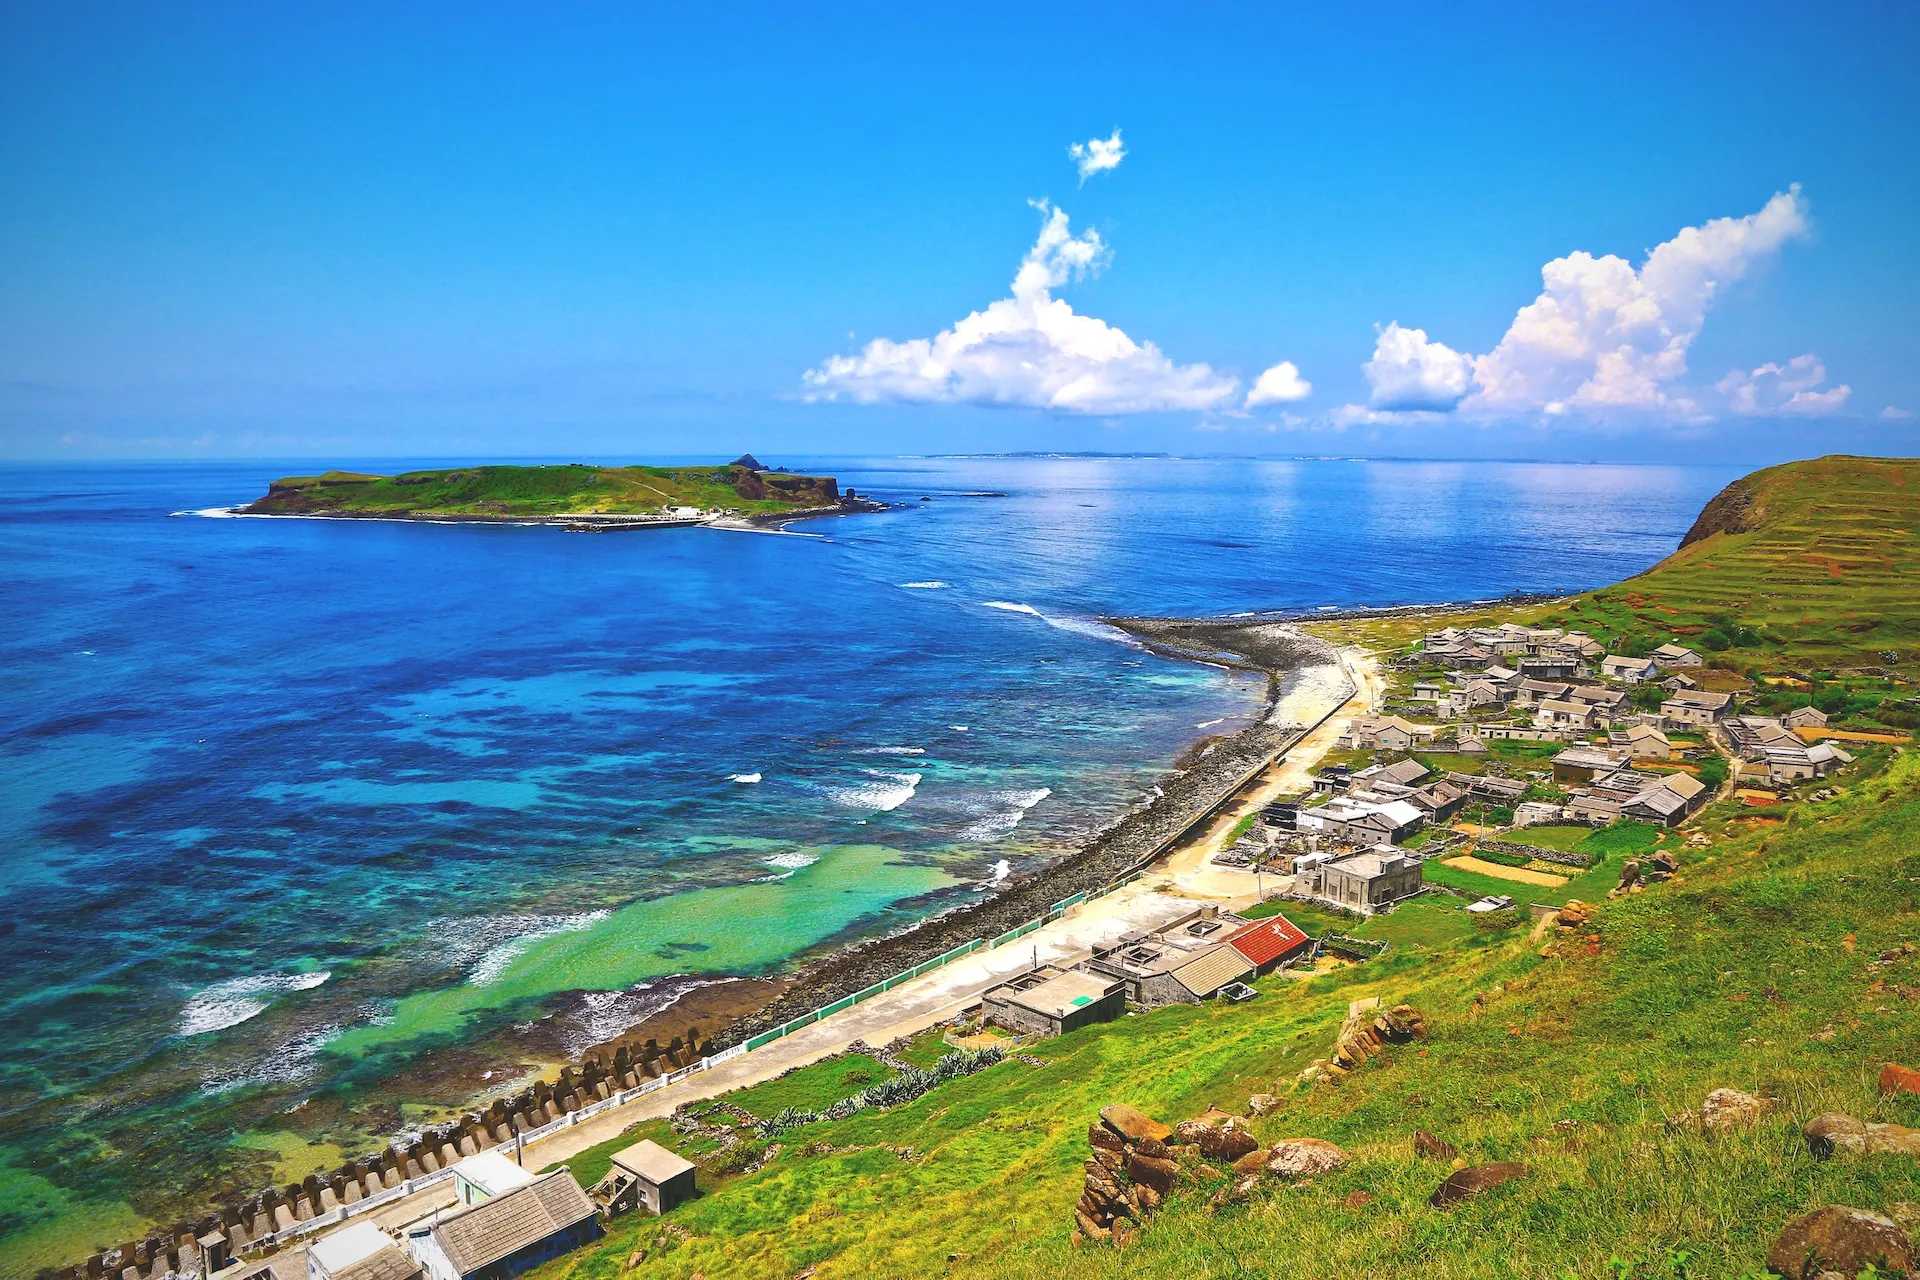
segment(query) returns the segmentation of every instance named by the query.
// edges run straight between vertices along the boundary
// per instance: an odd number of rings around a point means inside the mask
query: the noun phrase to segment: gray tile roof
[[[483,1201],[442,1220],[433,1229],[433,1235],[459,1275],[467,1275],[594,1215],[595,1206],[570,1173],[562,1168],[527,1185]]]

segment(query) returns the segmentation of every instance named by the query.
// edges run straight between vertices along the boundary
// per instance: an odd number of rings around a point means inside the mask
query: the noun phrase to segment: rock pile
[[[1629,859],[1623,864],[1619,884],[1607,893],[1610,899],[1633,893],[1641,892],[1646,884],[1666,880],[1678,870],[1678,857],[1670,850],[1657,850],[1642,859]]]
[[[1317,1060],[1302,1072],[1302,1079],[1309,1082],[1324,1080],[1338,1081],[1386,1047],[1425,1038],[1429,1032],[1424,1014],[1414,1006],[1402,1004],[1384,1012],[1378,1011],[1378,1000],[1355,1001],[1336,1039],[1331,1060]]]
[[[1241,1118],[1214,1109],[1170,1128],[1133,1107],[1118,1103],[1104,1108],[1088,1134],[1093,1153],[1085,1163],[1083,1191],[1074,1209],[1074,1242],[1110,1241],[1120,1248],[1128,1244],[1147,1217],[1163,1203],[1177,1181],[1230,1177],[1213,1198],[1214,1207],[1248,1198],[1264,1176],[1299,1184],[1346,1164],[1348,1157],[1337,1145],[1314,1138],[1285,1138],[1263,1151]]]
[[[1114,1104],[1101,1109],[1099,1122],[1088,1129],[1093,1152],[1085,1164],[1085,1183],[1074,1213],[1075,1239],[1110,1240],[1124,1247],[1135,1228],[1127,1225],[1139,1223],[1165,1199],[1179,1170],[1167,1141],[1175,1131],[1127,1104]]]

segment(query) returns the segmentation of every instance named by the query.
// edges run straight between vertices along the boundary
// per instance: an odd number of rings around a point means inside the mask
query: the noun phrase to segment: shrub
[[[1512,907],[1475,915],[1474,927],[1477,931],[1485,933],[1497,932],[1516,926],[1520,920],[1518,910]]]

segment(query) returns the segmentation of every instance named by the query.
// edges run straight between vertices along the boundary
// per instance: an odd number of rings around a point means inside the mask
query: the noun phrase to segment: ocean
[[[545,528],[232,518],[203,513],[258,497],[272,478],[336,465],[391,472],[431,460],[6,467],[0,470],[0,931],[0,1275],[22,1275],[119,1241],[208,1187],[247,1189],[357,1153],[426,1114],[399,1079],[456,1042],[572,1051],[614,1034],[701,975],[770,973],[809,949],[902,926],[1038,866],[1126,812],[1196,737],[1231,731],[1262,706],[1259,680],[1150,657],[1097,617],[1375,606],[1593,587],[1635,573],[1665,555],[1734,469],[1415,462],[1116,459],[817,459],[777,458],[906,507],[763,533],[686,530],[583,537]]]

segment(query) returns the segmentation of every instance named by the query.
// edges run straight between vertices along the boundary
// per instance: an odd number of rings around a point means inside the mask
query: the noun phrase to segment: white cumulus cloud
[[[1394,321],[1379,332],[1373,357],[1362,368],[1370,386],[1369,406],[1380,411],[1451,410],[1468,393],[1472,372],[1472,359],[1437,341],[1430,341],[1424,330],[1404,328]]]
[[[1792,358],[1784,365],[1768,362],[1749,372],[1733,371],[1716,384],[1716,389],[1726,396],[1729,408],[1737,414],[1750,415],[1824,416],[1839,410],[1851,394],[1851,388],[1846,383],[1820,390],[1827,376],[1825,365],[1813,353]]]
[[[1010,296],[973,313],[932,337],[905,340],[875,339],[852,356],[833,356],[803,376],[803,397],[810,401],[845,399],[861,403],[956,403],[1026,407],[1085,414],[1112,414],[1217,408],[1234,399],[1239,381],[1203,363],[1177,365],[1150,342],[1138,342],[1100,319],[1079,314],[1051,291],[1103,266],[1110,254],[1095,230],[1073,235],[1066,212],[1039,200],[1043,227],[1016,273]]]
[[[1913,419],[1916,415],[1911,411],[1894,405],[1886,405],[1878,416],[1881,420],[1890,421],[1904,421]]]
[[[1084,143],[1071,143],[1068,148],[1069,155],[1076,163],[1081,184],[1096,173],[1116,169],[1127,154],[1122,142],[1120,129],[1116,128],[1108,139],[1093,138]]]
[[[1294,402],[1311,394],[1312,385],[1301,376],[1295,364],[1290,361],[1283,361],[1264,371],[1255,382],[1246,399],[1245,408],[1253,408],[1263,405]]]
[[[1797,185],[1772,197],[1759,211],[1741,218],[1723,217],[1684,230],[1651,251],[1638,270],[1623,257],[1578,251],[1545,264],[1540,295],[1520,310],[1493,351],[1471,357],[1396,324],[1381,331],[1372,360],[1363,367],[1373,388],[1373,409],[1450,409],[1480,415],[1581,412],[1594,416],[1638,414],[1687,420],[1700,417],[1700,408],[1681,380],[1687,371],[1687,355],[1717,294],[1775,255],[1787,241],[1807,235],[1811,224]]]

